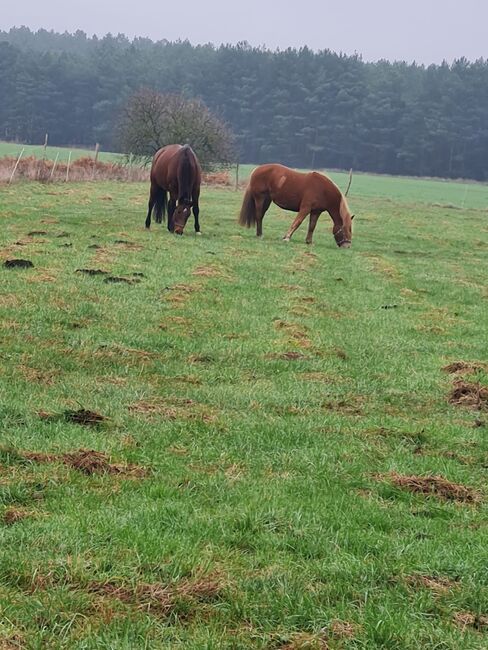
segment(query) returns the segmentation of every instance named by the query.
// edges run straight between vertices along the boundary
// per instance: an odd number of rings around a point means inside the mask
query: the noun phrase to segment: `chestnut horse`
[[[258,167],[252,172],[249,184],[244,197],[239,219],[240,225],[249,227],[256,223],[256,233],[258,237],[262,236],[262,220],[272,201],[282,209],[299,212],[283,239],[288,242],[309,213],[310,217],[306,243],[311,244],[316,223],[321,213],[327,210],[333,221],[333,234],[338,247],[350,247],[352,238],[352,220],[354,216],[350,214],[346,198],[332,180],[319,172],[301,173],[279,164],[267,164]]]
[[[182,236],[185,225],[190,215],[190,208],[193,209],[196,233],[200,235],[199,214],[199,201],[201,178],[201,169],[197,157],[189,145],[174,144],[165,146],[157,151],[153,158],[150,176],[151,185],[147,216],[145,225],[149,230],[151,222],[151,215],[154,209],[156,223],[160,223],[164,220],[166,211],[168,215],[168,230]],[[169,191],[169,202],[167,197]]]

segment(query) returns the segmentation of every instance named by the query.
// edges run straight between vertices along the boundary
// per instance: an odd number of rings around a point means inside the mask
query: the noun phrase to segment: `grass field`
[[[488,187],[456,184],[357,176],[349,202],[355,214],[353,248],[342,251],[335,246],[328,217],[320,217],[313,248],[305,247],[305,224],[288,245],[280,240],[292,217],[273,207],[265,219],[263,241],[235,225],[242,193],[204,188],[201,218],[203,236],[174,237],[160,227],[143,231],[148,187],[139,184],[19,185],[0,188],[1,257],[32,260],[34,268],[0,268],[1,359],[0,374],[0,648],[299,649],[485,649],[488,645],[487,495],[488,439],[487,344],[488,324]],[[90,276],[79,268],[108,272]]]

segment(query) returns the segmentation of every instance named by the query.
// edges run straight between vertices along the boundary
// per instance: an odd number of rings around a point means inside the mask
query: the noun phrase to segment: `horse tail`
[[[344,193],[344,197],[347,197],[349,191],[352,183],[353,170],[351,167],[349,174],[349,180],[347,188],[345,192]]]
[[[192,193],[194,176],[193,173],[194,166],[193,165],[195,157],[191,148],[189,145],[184,145],[181,150],[180,162],[179,162],[177,174],[178,178],[178,201],[185,200],[190,201]]]
[[[240,213],[239,219],[239,223],[241,226],[245,226],[249,228],[256,223],[256,208],[254,198],[250,187],[248,187],[245,193]]]
[[[167,192],[158,186],[155,196],[154,208],[155,222],[160,223],[165,220],[165,216],[167,211]]]

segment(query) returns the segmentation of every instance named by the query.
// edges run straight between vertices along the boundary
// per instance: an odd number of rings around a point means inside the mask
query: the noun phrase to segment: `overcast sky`
[[[351,54],[357,51],[366,60],[386,59],[436,63],[464,56],[471,60],[488,57],[488,0],[171,0],[137,0],[131,3],[120,0],[2,0],[0,14],[0,28],[6,30],[13,26],[25,25],[33,29],[43,28],[71,32],[81,29],[89,35],[121,32],[129,36],[147,36],[154,40],[186,38],[193,43],[234,43],[245,40],[254,45],[264,45],[272,49],[306,45],[316,50],[326,48]]]

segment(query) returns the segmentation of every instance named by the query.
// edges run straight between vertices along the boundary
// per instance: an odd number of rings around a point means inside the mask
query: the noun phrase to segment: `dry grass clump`
[[[381,475],[377,478],[388,480],[398,487],[411,492],[438,497],[442,499],[466,503],[474,503],[480,501],[481,495],[475,490],[466,487],[466,486],[454,483],[441,476],[428,476],[402,475],[395,472],[391,472],[385,475]]]

